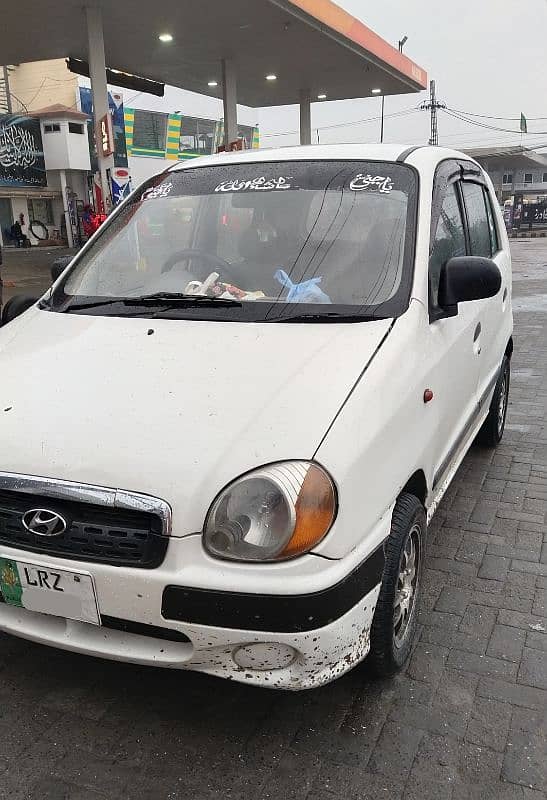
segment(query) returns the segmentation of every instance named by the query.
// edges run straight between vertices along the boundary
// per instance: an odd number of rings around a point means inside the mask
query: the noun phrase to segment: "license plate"
[[[32,563],[19,561],[0,556],[0,591],[5,603],[33,611],[79,621],[100,625],[100,620],[94,585],[91,575],[67,570],[60,570]]]

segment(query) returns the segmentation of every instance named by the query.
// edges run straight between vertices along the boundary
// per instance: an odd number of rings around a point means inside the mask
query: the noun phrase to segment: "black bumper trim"
[[[184,633],[175,630],[152,625],[119,618],[101,615],[101,623],[102,627],[122,632],[173,642],[189,643],[190,639]]]
[[[181,632],[171,629],[123,619],[104,615],[101,615],[101,626],[108,629],[159,639],[167,641],[185,643],[190,643],[191,641],[188,636]],[[0,605],[6,602],[0,592]]]
[[[381,582],[385,559],[382,545],[360,565],[340,582],[319,592],[295,595],[269,595],[232,592],[175,586],[167,586],[163,593],[162,616],[167,620],[232,629],[239,629],[278,633],[292,633],[309,631],[323,627],[341,617]]]

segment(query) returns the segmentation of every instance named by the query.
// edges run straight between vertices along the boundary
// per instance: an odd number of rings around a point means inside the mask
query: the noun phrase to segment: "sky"
[[[521,138],[525,146],[547,145],[547,94],[544,87],[547,74],[547,0],[525,0],[519,3],[503,0],[464,0],[448,3],[437,0],[383,0],[379,3],[365,3],[361,0],[338,0],[338,4],[396,46],[399,39],[408,36],[404,52],[436,80],[437,96],[451,109],[485,117],[471,117],[478,123],[516,131],[509,133],[469,124],[439,111],[439,144],[457,148],[521,143],[519,120],[521,112],[527,117],[529,133]],[[379,139],[380,125],[378,119],[358,124],[345,124],[379,116],[381,99],[373,98],[312,104],[313,140],[323,142],[375,142]],[[417,144],[427,143],[429,135],[429,114],[414,109],[429,96],[427,92],[386,97],[384,141]],[[238,108],[240,123],[260,125],[262,146],[298,144],[298,106],[284,106],[273,109]],[[167,86],[164,99],[125,93],[126,105],[218,118],[222,115],[221,103],[217,100]],[[399,117],[388,116],[404,110],[414,111]],[[491,119],[486,117],[507,117],[515,119]]]

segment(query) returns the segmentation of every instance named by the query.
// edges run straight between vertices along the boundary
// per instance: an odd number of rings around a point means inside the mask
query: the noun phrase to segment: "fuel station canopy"
[[[252,107],[300,103],[302,91],[309,93],[311,99],[335,100],[370,96],[375,88],[385,95],[420,91],[428,85],[425,71],[358,20],[328,0],[208,0],[154,0],[99,0],[92,2],[72,0],[21,0],[17,3],[3,3],[0,50],[4,64],[68,57],[89,61],[89,43],[85,7],[95,8],[101,13],[106,66],[207,95],[223,97],[222,61],[231,61],[237,77],[237,102]]]

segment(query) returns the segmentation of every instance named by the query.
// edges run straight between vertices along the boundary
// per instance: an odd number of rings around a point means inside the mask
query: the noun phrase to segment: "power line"
[[[314,130],[330,130],[376,122],[381,119],[380,115],[373,117],[321,126],[314,125]],[[409,115],[418,112],[420,109],[416,107],[410,107],[397,112],[393,112],[384,116],[386,120]],[[291,135],[297,135],[299,130],[293,130],[289,131],[280,131],[269,133],[261,131],[261,136],[268,137],[273,137]]]
[[[464,114],[468,116],[479,117],[479,118],[499,120],[508,121],[520,121],[520,117],[509,117],[493,116],[481,114],[454,109],[448,107],[449,110],[457,113]],[[535,121],[542,121],[547,119],[547,117],[527,117],[528,120]]]
[[[486,123],[475,120],[469,119],[461,114],[449,109],[445,107],[443,110],[445,114],[468,124],[496,131],[514,134],[521,134],[520,130],[504,128],[497,126],[493,126]],[[547,135],[547,131],[534,131],[530,134],[537,135]]]
[[[38,89],[29,102],[28,100],[27,106],[31,106],[35,99],[37,98],[45,84],[47,79],[47,77],[45,77],[40,85]]]
[[[324,130],[329,130],[363,124],[377,121],[381,119],[381,115],[376,115],[378,116],[348,122],[340,123],[324,126],[319,126],[319,129]],[[398,112],[394,112],[384,115],[384,119],[405,116],[415,113],[420,109],[413,106]]]

